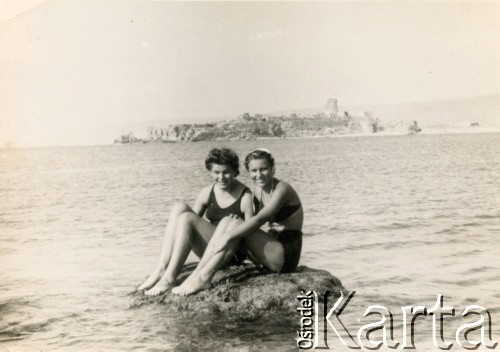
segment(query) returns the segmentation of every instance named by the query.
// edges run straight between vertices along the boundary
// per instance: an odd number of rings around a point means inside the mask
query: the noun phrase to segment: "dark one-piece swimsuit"
[[[284,263],[281,272],[292,272],[296,270],[300,259],[302,244],[302,230],[286,229],[281,231],[272,231],[272,233],[278,241],[282,244],[284,251]],[[272,222],[281,222],[287,219],[301,207],[301,203],[294,205],[285,205],[275,214],[273,218],[268,221]],[[260,203],[254,196],[253,200],[256,213],[260,210]]]
[[[237,216],[244,220],[244,215],[241,211],[241,201],[245,193],[250,191],[247,187],[244,188],[237,200],[227,207],[221,208],[217,202],[214,191],[214,187],[212,187],[209,197],[208,204],[205,214],[206,218],[216,227],[223,218],[232,214]],[[237,265],[242,264],[247,257],[245,253],[239,247],[234,255],[229,264],[232,265]]]

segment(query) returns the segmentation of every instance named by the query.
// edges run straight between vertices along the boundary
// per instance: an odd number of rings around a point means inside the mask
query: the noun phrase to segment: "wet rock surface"
[[[149,297],[141,293],[134,293],[131,298],[130,307],[134,308],[155,303],[164,305],[171,311],[183,317],[189,317],[223,315],[231,320],[246,321],[265,319],[271,315],[278,314],[283,317],[296,316],[299,303],[296,297],[303,291],[309,291],[313,290],[321,294],[328,290],[335,294],[343,290],[341,281],[327,271],[314,269],[299,265],[296,272],[279,274],[260,269],[251,264],[238,266],[232,266],[218,272],[214,277],[211,288],[186,297],[174,295],[169,291],[157,297]],[[178,279],[178,285],[195,269],[196,263],[185,266]]]

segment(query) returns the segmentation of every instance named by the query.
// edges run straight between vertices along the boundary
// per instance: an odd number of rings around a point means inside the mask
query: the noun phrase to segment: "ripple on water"
[[[464,274],[465,275],[479,273],[487,272],[488,271],[495,270],[496,268],[489,266],[481,266],[479,267],[473,267],[465,271]]]
[[[465,250],[459,249],[455,249],[455,251],[448,250],[450,251],[446,252],[442,252],[445,257],[455,258],[459,257],[474,256],[483,252],[483,250],[479,249],[469,249]]]
[[[475,218],[482,219],[500,219],[500,214],[478,214],[480,215],[476,215]]]
[[[0,303],[0,341],[19,340],[30,336],[33,331],[34,327],[27,323],[32,316],[32,314],[26,311],[27,307],[33,306],[33,303],[27,300],[21,299],[10,299]]]

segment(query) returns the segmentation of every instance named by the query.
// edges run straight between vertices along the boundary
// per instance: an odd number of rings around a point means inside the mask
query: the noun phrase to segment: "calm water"
[[[152,351],[177,348],[181,350],[294,350],[296,326],[237,324],[217,318],[193,322],[181,321],[160,304],[130,308],[130,290],[144,279],[156,262],[163,230],[171,206],[176,199],[192,203],[198,190],[210,181],[202,162],[210,147],[223,145],[233,148],[241,155],[258,146],[266,146],[274,152],[277,162],[277,177],[289,181],[300,194],[305,210],[305,239],[302,264],[329,271],[340,279],[346,288],[357,291],[342,320],[354,329],[370,321],[362,315],[367,306],[377,304],[386,306],[395,315],[396,339],[401,337],[401,305],[433,307],[438,293],[445,295],[445,304],[455,306],[458,316],[468,304],[478,304],[488,308],[492,316],[493,337],[500,341],[500,134],[469,134],[465,135],[424,135],[412,137],[380,137],[224,142],[31,149],[0,152],[0,351]],[[416,347],[428,346],[432,340],[430,320],[423,320],[416,332]],[[450,317],[448,337],[452,338],[461,320]],[[246,171],[242,170],[241,179],[248,183]]]

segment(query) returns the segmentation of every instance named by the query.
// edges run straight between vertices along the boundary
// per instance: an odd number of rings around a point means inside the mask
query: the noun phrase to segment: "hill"
[[[387,134],[403,134],[419,132],[421,128],[424,133],[500,132],[500,94],[485,96],[411,103],[344,106],[338,104],[335,98],[330,98],[325,106],[316,108],[285,110],[264,114],[256,114],[254,118],[245,113],[236,120],[224,118],[199,119],[215,122],[201,125],[191,124],[173,125],[167,122],[157,121],[149,128],[147,139],[197,140],[210,139],[250,139],[262,137],[305,137],[327,135],[370,133]],[[143,135],[144,129],[138,133]],[[332,114],[337,117],[329,118]]]
[[[482,96],[431,101],[394,104],[375,104],[353,105],[345,106],[339,105],[340,109],[348,112],[353,115],[361,115],[366,111],[372,112],[373,116],[387,122],[394,122],[404,120],[417,120],[420,127],[449,126],[470,126],[471,123],[476,122],[481,126],[488,127],[495,127],[500,128],[500,94],[494,94]],[[286,115],[294,113],[310,114],[322,110],[322,108],[311,108],[307,109],[284,110],[272,113],[275,114],[281,114]]]

